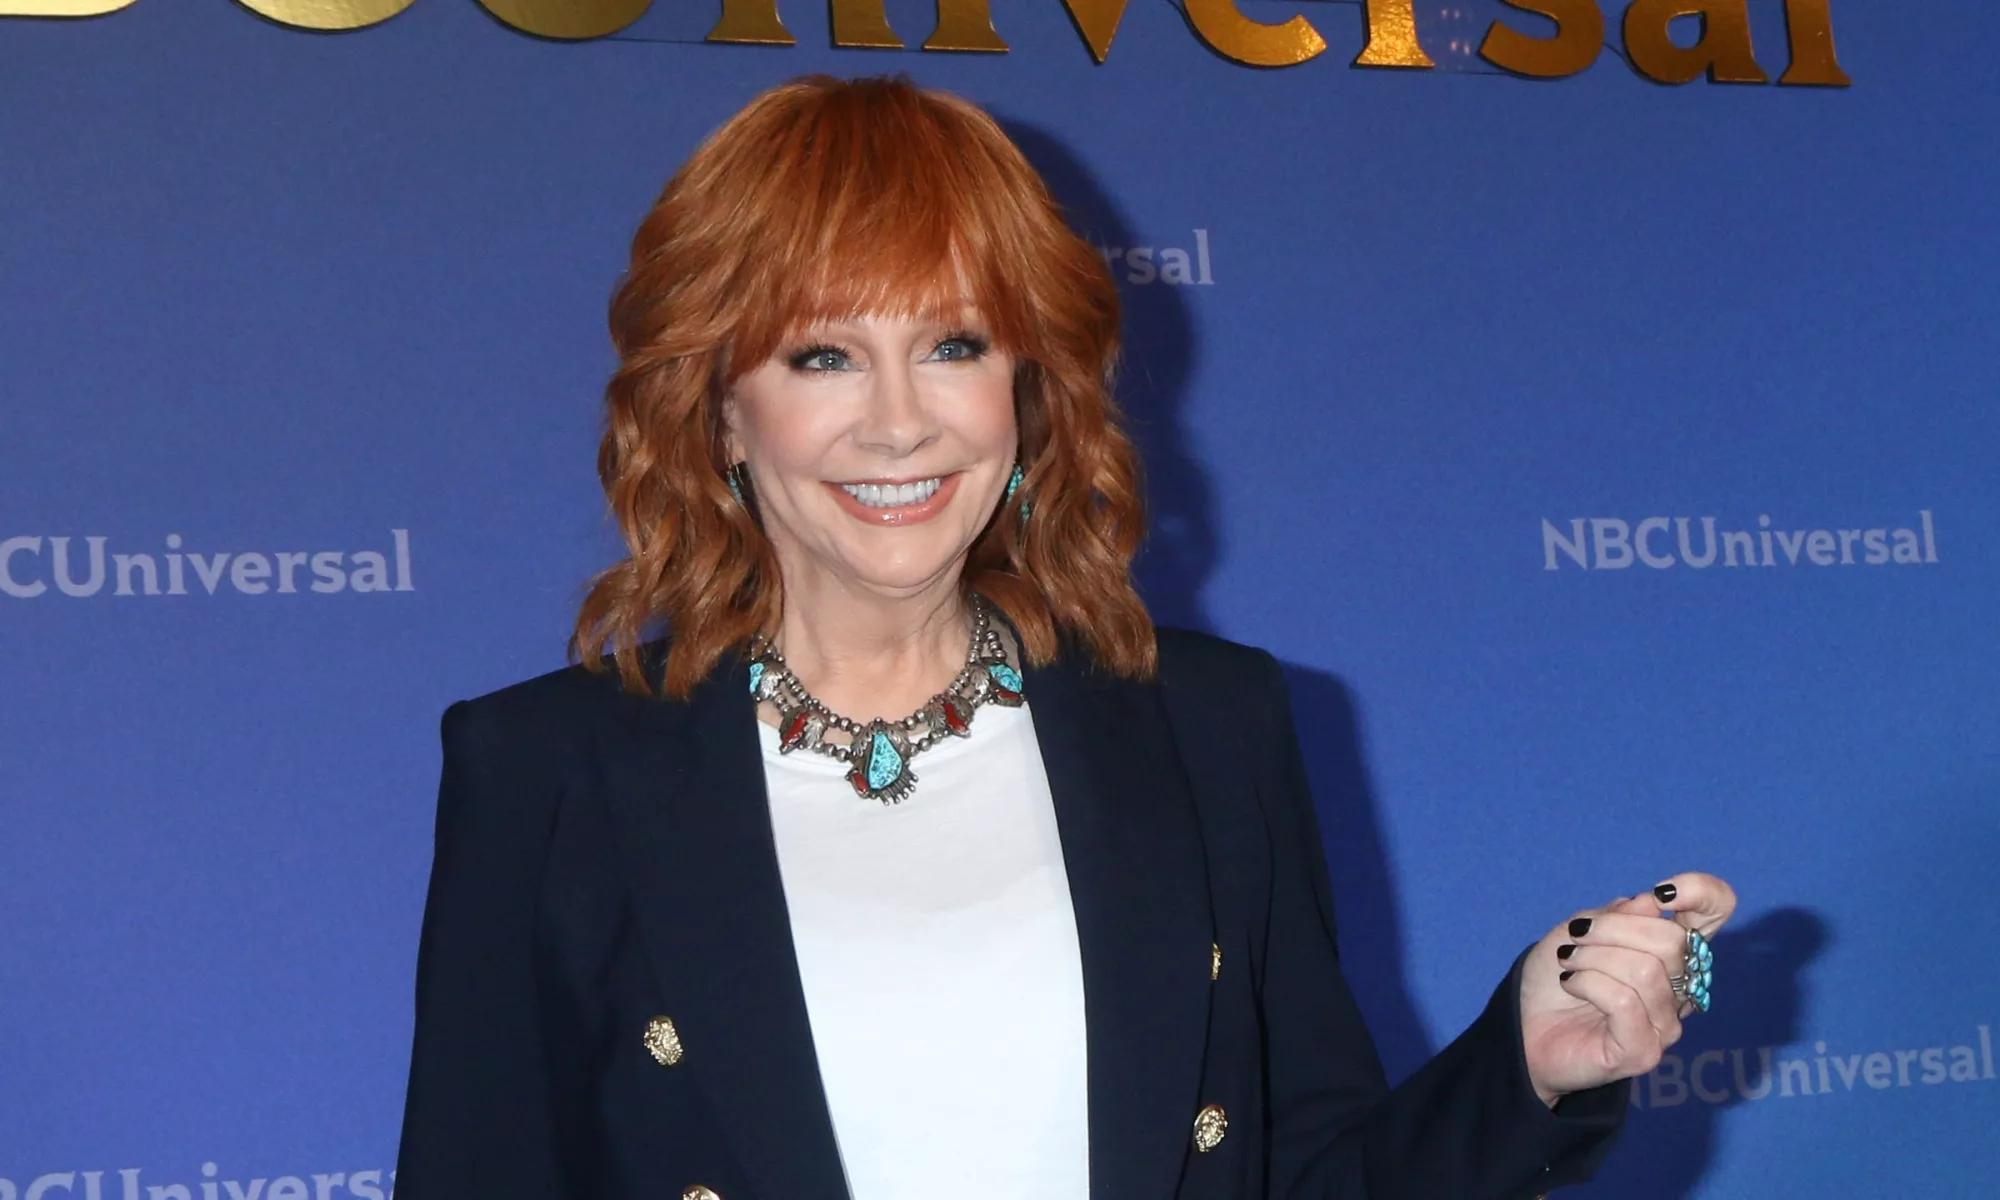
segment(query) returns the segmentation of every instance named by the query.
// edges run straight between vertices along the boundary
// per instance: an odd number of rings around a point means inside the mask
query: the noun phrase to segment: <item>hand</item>
[[[1709,874],[1687,873],[1671,877],[1654,890],[1583,913],[1555,928],[1531,951],[1522,971],[1520,1007],[1528,1070],[1538,1096],[1551,1107],[1563,1095],[1650,1072],[1678,1039],[1693,1005],[1674,996],[1668,979],[1682,969],[1687,928],[1712,938],[1734,912],[1738,899],[1727,883]]]

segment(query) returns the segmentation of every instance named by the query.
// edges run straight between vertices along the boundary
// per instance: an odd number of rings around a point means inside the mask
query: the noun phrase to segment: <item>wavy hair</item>
[[[896,78],[847,81],[813,75],[765,91],[711,135],[674,176],[638,229],[608,320],[620,362],[606,389],[607,422],[598,457],[599,476],[629,555],[592,580],[570,643],[572,655],[597,670],[608,653],[630,691],[653,691],[641,644],[661,624],[670,633],[660,690],[683,699],[728,652],[776,625],[784,603],[776,555],[756,520],[727,489],[722,400],[730,385],[811,324],[874,314],[950,319],[969,301],[1017,364],[1013,388],[1029,523],[1013,502],[1000,504],[971,547],[961,583],[997,604],[1018,631],[1028,662],[1046,665],[1069,640],[1111,674],[1149,678],[1156,666],[1155,630],[1130,578],[1144,523],[1138,459],[1111,391],[1121,318],[1117,290],[1101,254],[1069,228],[1043,180],[992,118],[970,102]]]

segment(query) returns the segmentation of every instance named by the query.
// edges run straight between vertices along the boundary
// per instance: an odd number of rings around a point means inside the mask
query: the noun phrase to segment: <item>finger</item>
[[[1598,907],[1579,910],[1562,926],[1558,926],[1555,935],[1559,937],[1563,929],[1576,927],[1579,922],[1587,923],[1598,916],[1614,912],[1641,911],[1638,907],[1643,900],[1649,906],[1642,910],[1656,914],[1661,911],[1657,903],[1652,901],[1648,893],[1638,897],[1625,897],[1615,898]]]
[[[1571,971],[1601,973],[1626,985],[1640,1000],[1647,1020],[1657,1036],[1662,1050],[1679,1041],[1682,1031],[1680,999],[1674,994],[1657,957],[1648,951],[1619,945],[1599,944],[1579,944],[1566,960]]]
[[[1711,936],[1727,922],[1737,907],[1737,898],[1732,888],[1718,877],[1700,872],[1691,872],[1673,876],[1657,885],[1653,891],[1665,910],[1671,913],[1679,924]]]
[[[1566,930],[1577,945],[1595,944],[1620,946],[1652,955],[1663,969],[1663,976],[1669,978],[1683,971],[1686,958],[1686,932],[1682,925],[1650,915],[1635,915],[1623,912],[1609,912],[1585,922],[1573,921]],[[1567,959],[1559,947],[1557,956]]]
[[[1645,891],[1635,896],[1622,899],[1600,911],[1604,912],[1657,918],[1665,913],[1665,909],[1651,891]]]
[[[1665,1048],[1647,1014],[1646,1006],[1633,988],[1609,974],[1595,970],[1579,970],[1562,975],[1561,985],[1565,991],[1603,1013],[1611,1046],[1605,1065],[1611,1070],[1614,1078],[1625,1078],[1651,1071],[1660,1061]]]

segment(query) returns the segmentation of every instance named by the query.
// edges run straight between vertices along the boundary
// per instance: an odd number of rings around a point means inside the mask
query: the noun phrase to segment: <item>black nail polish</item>
[[[1565,970],[1559,975],[1559,982],[1566,982],[1572,977],[1575,971]]]
[[[1568,960],[1577,947],[1573,944],[1564,944],[1558,948],[1556,953],[1559,960]]]
[[[1678,893],[1675,885],[1671,883],[1661,883],[1654,888],[1654,893],[1660,904],[1671,904],[1676,898]]]
[[[1571,938],[1581,938],[1587,935],[1592,925],[1592,918],[1576,918],[1569,923],[1568,932]]]

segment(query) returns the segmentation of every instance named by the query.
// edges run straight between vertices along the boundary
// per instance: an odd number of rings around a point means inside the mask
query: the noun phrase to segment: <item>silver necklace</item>
[[[966,664],[950,684],[912,714],[896,722],[880,718],[862,724],[832,711],[808,692],[770,640],[758,634],[750,646],[749,689],[758,700],[771,702],[777,709],[781,754],[805,748],[848,765],[847,779],[861,797],[895,804],[910,795],[918,779],[909,766],[912,757],[949,737],[968,737],[974,713],[988,702],[1014,708],[1023,704],[1022,680],[990,618],[985,600],[972,596],[974,626]],[[846,735],[847,741],[826,741],[829,732]]]

